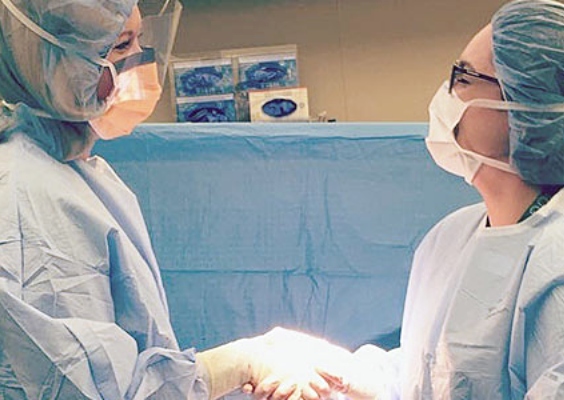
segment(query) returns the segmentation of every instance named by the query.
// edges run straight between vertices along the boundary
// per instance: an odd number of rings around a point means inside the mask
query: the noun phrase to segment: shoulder
[[[124,187],[128,187],[121,179],[115,171],[106,160],[96,154],[87,160],[81,161],[82,160],[75,161],[76,168],[80,171],[83,176],[96,175],[100,179],[106,179]]]
[[[3,137],[4,140],[0,143],[0,242],[4,242],[8,243],[12,240],[19,238],[20,234],[18,224],[18,205],[16,200],[17,188],[15,173],[15,165],[18,159],[16,152],[18,145],[11,137],[8,141]]]
[[[417,281],[424,280],[426,276],[443,276],[452,272],[451,266],[456,264],[461,254],[465,248],[471,241],[471,237],[477,232],[479,225],[483,221],[486,214],[485,206],[481,203],[459,209],[448,215],[436,224],[425,236],[417,248],[414,254],[411,271],[411,278]]]
[[[449,214],[441,220],[427,233],[418,247],[416,254],[430,249],[438,245],[442,245],[444,240],[451,246],[457,247],[466,243],[471,235],[475,232],[486,216],[486,208],[483,202],[463,207]]]
[[[0,188],[0,201],[2,205],[7,206],[15,212],[11,217],[14,221],[25,222],[27,228],[35,230],[42,229],[46,233],[56,231],[63,226],[68,227],[83,227],[86,223],[92,228],[92,221],[104,218],[104,208],[99,199],[71,164],[58,161],[47,154],[44,150],[25,135],[15,134],[10,137],[10,141],[0,144],[0,180],[2,184]]]
[[[56,193],[60,186],[65,190],[64,179],[58,174],[53,174],[53,170],[65,170],[60,163],[50,157],[30,139],[23,134],[13,134],[4,142],[0,144],[0,177],[2,184],[0,195],[4,198],[15,202],[20,197],[23,201],[32,199],[34,194],[40,193],[44,194],[52,192]]]
[[[17,199],[21,206],[27,204],[27,200],[36,202],[35,206],[44,209],[48,203],[52,206],[57,203],[69,205],[75,203],[78,208],[89,195],[86,185],[69,163],[62,162],[52,157],[33,141],[24,135],[17,135],[11,141],[12,162],[7,168],[12,176],[12,183],[17,192]],[[47,209],[43,211],[49,213]]]
[[[564,279],[564,215],[561,211],[553,214],[550,219],[539,230],[531,244],[531,249],[525,277],[527,278],[524,283],[530,288],[535,287],[538,292],[543,286],[545,290],[558,282],[563,283]]]
[[[554,289],[554,288],[564,286],[564,192],[560,191],[551,201],[548,205],[542,208],[530,218],[532,222],[532,227],[536,232],[529,245],[529,251],[520,292],[520,307],[528,308]]]
[[[457,226],[461,224],[466,225],[470,223],[473,224],[478,224],[485,217],[486,213],[486,208],[484,202],[469,205],[458,209],[449,214],[439,221],[433,229],[444,229],[447,227],[455,225]]]
[[[532,248],[530,264],[535,266],[539,265],[547,268],[550,266],[555,272],[564,274],[564,192],[560,191],[546,207],[546,210],[541,209],[537,214],[543,214],[535,225],[535,228],[539,231],[532,242]]]

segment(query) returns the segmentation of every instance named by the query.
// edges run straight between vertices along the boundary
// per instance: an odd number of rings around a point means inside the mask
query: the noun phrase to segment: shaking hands
[[[260,353],[255,355],[253,371],[249,380],[243,387],[243,391],[253,394],[256,399],[287,400],[316,400],[336,397],[336,393],[340,393],[352,400],[376,400],[385,389],[385,382],[382,376],[377,376],[378,367],[385,362],[385,352],[373,346],[364,346],[354,353],[321,339],[299,332],[280,328],[276,328],[260,337],[261,344],[256,349],[262,348]]]

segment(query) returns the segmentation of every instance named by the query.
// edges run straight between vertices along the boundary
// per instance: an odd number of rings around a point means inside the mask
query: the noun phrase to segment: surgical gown
[[[62,162],[58,160],[60,145],[49,121],[33,117],[23,105],[11,117],[1,116],[0,123],[4,128],[0,138],[0,399],[153,399],[208,398],[208,388],[198,373],[194,349],[180,351],[170,323],[167,305],[158,268],[136,197],[101,158],[93,158],[87,161]]]
[[[387,366],[397,380],[383,398],[460,400],[465,399],[564,399],[564,189],[543,207],[523,222],[511,226],[486,228],[486,206],[479,204],[458,210],[437,224],[425,237],[415,254],[405,305],[400,348],[387,352]]]

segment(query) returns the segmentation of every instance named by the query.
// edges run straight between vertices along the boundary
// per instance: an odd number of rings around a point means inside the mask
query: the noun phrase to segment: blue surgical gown
[[[180,351],[170,323],[166,300],[157,264],[136,197],[102,159],[95,157],[86,161],[60,162],[61,145],[49,121],[36,118],[21,107],[11,116],[1,116],[0,151],[0,398],[13,399],[176,399],[185,398],[208,399],[208,389],[200,374],[193,349]]]
[[[391,351],[386,357],[390,375],[396,377],[389,394],[381,398],[458,400],[467,399],[564,399],[564,189],[543,207],[525,221],[511,226],[486,228],[486,206],[479,204],[458,210],[437,224],[425,237],[415,254],[405,305],[400,348]]]

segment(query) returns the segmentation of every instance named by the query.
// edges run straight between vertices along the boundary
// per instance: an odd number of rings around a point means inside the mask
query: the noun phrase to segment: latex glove
[[[276,328],[264,335],[265,342],[284,354],[287,360],[292,364],[288,367],[294,371],[294,379],[283,378],[282,383],[277,391],[281,391],[287,382],[295,381],[299,382],[302,398],[311,399],[325,398],[331,395],[331,391],[327,381],[320,380],[320,375],[314,372],[318,368],[323,371],[337,371],[346,370],[346,365],[351,365],[353,357],[349,351],[341,347],[334,345],[323,339],[308,335],[304,333],[281,328]],[[279,374],[281,370],[277,369],[265,379],[260,381],[258,385],[245,385],[242,390],[246,393],[253,393],[256,398],[262,398],[271,396],[271,392],[276,382],[281,381]],[[276,399],[277,392],[273,392]],[[309,378],[309,382],[303,382]]]
[[[275,330],[265,335],[249,339],[243,339],[200,353],[196,355],[198,363],[204,365],[208,375],[207,381],[210,392],[210,398],[215,399],[241,387],[247,391],[252,391],[255,397],[277,400],[282,399],[296,400],[301,397],[307,400],[316,400],[330,392],[329,385],[316,372],[311,360],[313,352],[303,353],[303,339],[308,336],[303,334],[302,342],[296,340],[297,335],[287,336],[281,339],[281,330]]]
[[[316,370],[327,382],[332,390],[343,394],[348,398],[352,400],[371,400],[388,397],[389,386],[393,380],[390,369],[387,367],[388,361],[386,352],[378,347],[366,344],[353,353],[351,358],[340,364],[331,364],[319,365]]]
[[[253,387],[247,385],[242,389],[248,393],[252,392],[256,398],[274,397],[279,398],[280,393],[285,393],[288,382],[295,382],[303,398],[309,400],[315,400],[328,397],[331,393],[329,385],[316,371],[316,367],[349,364],[353,355],[347,350],[338,346],[334,345],[323,339],[308,335],[304,333],[277,327],[263,336],[265,343],[275,349],[279,356],[279,361],[284,360],[289,364],[283,368],[278,368]],[[272,391],[277,382],[281,382],[279,387]],[[291,376],[282,375],[291,370]]]

